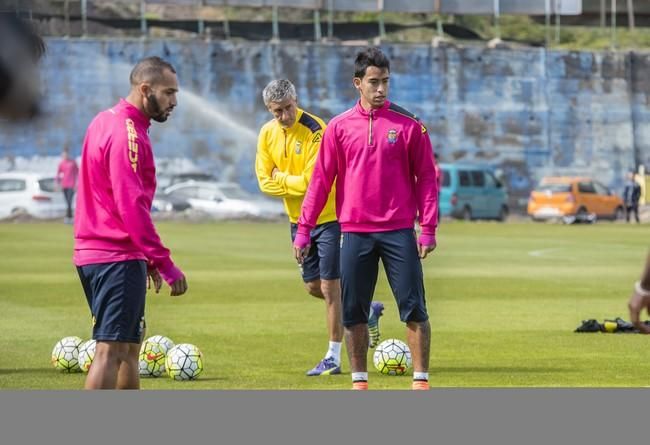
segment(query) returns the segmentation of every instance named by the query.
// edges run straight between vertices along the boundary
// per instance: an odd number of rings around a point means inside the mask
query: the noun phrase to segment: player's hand
[[[628,305],[631,321],[636,328],[642,333],[646,334],[650,334],[650,328],[640,321],[640,313],[645,309],[650,315],[650,296],[643,296],[639,294],[635,291],[630,298]]]
[[[274,179],[275,179],[275,175],[280,171],[277,167],[274,167],[271,173],[271,178]]]
[[[418,244],[418,252],[419,256],[421,259],[425,259],[427,257],[430,252],[434,251],[437,246],[435,243],[432,245],[425,246],[421,244]]]
[[[188,288],[185,276],[183,274],[183,276],[171,284],[171,291],[170,295],[173,296],[178,296],[182,295],[186,292]]]
[[[151,282],[153,282],[155,293],[159,293],[162,286],[163,280],[158,270],[159,269],[151,268],[147,272],[148,275],[147,280],[147,288],[151,290]]]
[[[304,259],[308,256],[311,245],[309,243],[306,247],[302,248],[295,246],[294,247],[294,256],[297,262],[302,265],[304,263]]]

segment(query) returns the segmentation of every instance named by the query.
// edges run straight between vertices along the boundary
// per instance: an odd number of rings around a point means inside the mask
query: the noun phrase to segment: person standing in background
[[[73,220],[72,209],[72,201],[74,196],[79,170],[76,162],[69,154],[69,147],[66,146],[62,153],[62,158],[58,166],[56,179],[59,186],[62,189],[66,203],[66,215],[64,221],[67,224],[72,224]]]

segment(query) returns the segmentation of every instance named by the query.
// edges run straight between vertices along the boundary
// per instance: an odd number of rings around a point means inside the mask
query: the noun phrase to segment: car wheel
[[[16,207],[18,208],[13,208],[11,211],[11,215],[14,216],[27,215],[28,213],[27,209],[26,209],[22,207]]]
[[[471,208],[468,206],[467,206],[463,209],[462,218],[465,221],[471,221],[472,219],[472,215]]]
[[[589,220],[589,213],[585,207],[580,207],[577,212],[576,215],[576,221],[579,222],[588,222]]]
[[[505,222],[507,219],[509,214],[508,207],[504,205],[503,205],[500,210],[498,217],[498,221],[503,222]]]

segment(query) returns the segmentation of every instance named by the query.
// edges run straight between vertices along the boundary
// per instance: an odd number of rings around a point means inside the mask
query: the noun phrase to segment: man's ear
[[[361,79],[357,77],[354,77],[353,79],[353,83],[354,87],[358,90],[360,89]]]
[[[149,93],[150,95],[151,88],[149,84],[147,83],[142,83],[138,86],[138,90],[142,95],[144,97],[148,97]]]

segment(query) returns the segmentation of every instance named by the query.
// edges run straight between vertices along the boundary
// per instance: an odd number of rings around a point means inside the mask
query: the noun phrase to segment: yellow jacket
[[[296,223],[300,215],[302,202],[312,175],[325,126],[324,120],[298,109],[296,116],[296,121],[290,128],[284,128],[274,119],[268,122],[261,128],[258,140],[255,168],[259,186],[262,192],[269,195],[283,198],[286,211],[292,223]],[[335,188],[333,187],[323,210],[316,223],[321,224],[336,220],[335,199]],[[279,170],[274,180],[270,175],[276,166]]]

